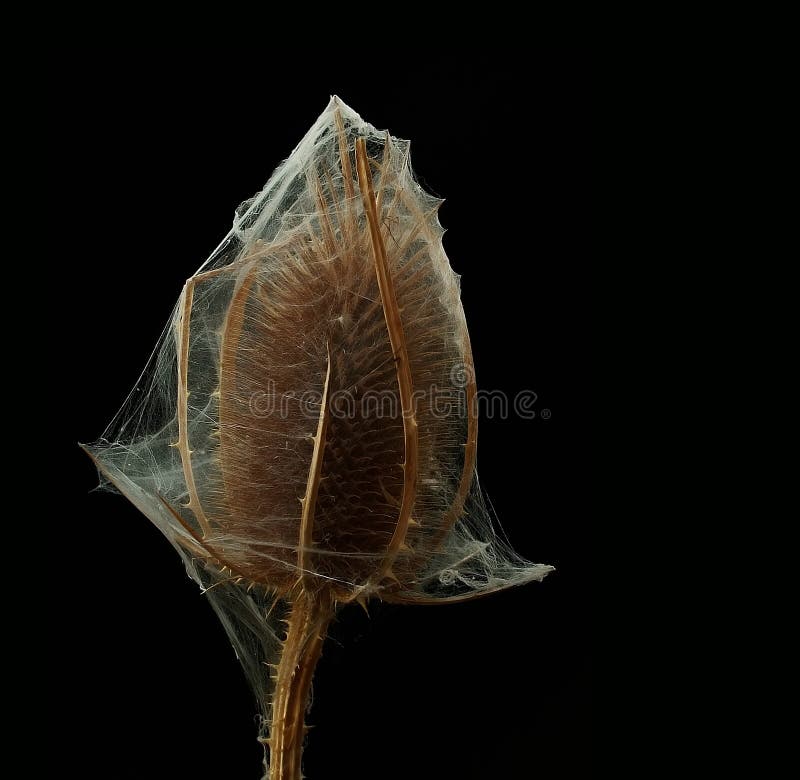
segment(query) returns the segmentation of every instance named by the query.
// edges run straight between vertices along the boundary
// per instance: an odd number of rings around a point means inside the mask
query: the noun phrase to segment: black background
[[[587,276],[588,259],[589,66],[579,52],[555,51],[512,57],[421,55],[393,65],[327,56],[312,64],[273,54],[257,61],[224,66],[224,53],[189,60],[148,55],[76,56],[53,70],[52,119],[53,175],[73,271],[58,282],[72,349],[63,440],[71,532],[57,550],[71,592],[57,603],[56,689],[62,703],[57,731],[69,743],[59,765],[68,777],[256,779],[262,754],[255,740],[255,705],[222,628],[170,546],[144,517],[118,495],[89,492],[98,482],[93,467],[74,443],[98,438],[139,374],[183,285],[229,229],[235,206],[258,190],[336,93],[368,121],[412,142],[412,163],[423,186],[447,200],[441,211],[446,250],[461,279],[480,389],[534,390],[551,419],[481,420],[478,461],[482,482],[512,543],[526,558],[558,566],[547,581],[461,605],[405,608],[375,604],[368,617],[357,608],[342,612],[318,669],[304,771],[310,780],[363,779],[589,777],[588,345]]]

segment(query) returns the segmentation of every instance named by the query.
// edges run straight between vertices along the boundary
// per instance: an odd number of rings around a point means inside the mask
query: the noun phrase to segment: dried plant
[[[495,532],[475,474],[477,431],[476,389],[469,338],[459,295],[459,282],[443,251],[437,212],[441,202],[420,189],[409,168],[408,143],[379,132],[335,98],[260,194],[240,207],[231,233],[187,284],[147,369],[99,443],[87,448],[103,476],[156,524],[184,557],[190,575],[203,587],[227,631],[262,706],[269,777],[274,780],[300,779],[305,713],[312,677],[331,620],[342,605],[376,599],[407,605],[461,601],[543,577],[552,567],[524,562]]]

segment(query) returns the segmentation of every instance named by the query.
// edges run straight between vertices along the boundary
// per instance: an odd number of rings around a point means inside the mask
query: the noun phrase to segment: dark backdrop
[[[514,546],[531,560],[555,564],[559,570],[542,583],[461,605],[409,608],[374,605],[369,618],[357,608],[343,612],[318,669],[305,767],[310,780],[588,777],[589,576],[587,447],[589,419],[587,281],[588,260],[589,67],[577,52],[557,51],[514,57],[418,55],[419,65],[327,57],[311,65],[271,53],[257,62],[223,64],[230,56],[214,52],[201,60],[139,55],[76,55],[53,68],[51,114],[54,194],[66,219],[61,231],[72,272],[55,281],[70,330],[61,347],[74,353],[65,383],[68,407],[60,459],[69,464],[66,511],[72,532],[59,537],[57,552],[64,576],[57,606],[55,689],[62,704],[57,732],[69,742],[60,767],[72,777],[256,780],[262,754],[255,740],[254,703],[223,630],[170,546],[147,520],[119,495],[89,492],[98,483],[94,469],[75,443],[99,437],[142,369],[184,282],[228,231],[236,205],[260,189],[275,166],[286,157],[335,92],[371,123],[412,141],[412,162],[424,187],[447,199],[441,213],[447,253],[460,275],[481,389],[537,392],[536,419],[482,420],[478,461],[482,481]]]

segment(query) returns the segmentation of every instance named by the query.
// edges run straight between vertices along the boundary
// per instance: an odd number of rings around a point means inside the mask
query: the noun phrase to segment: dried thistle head
[[[104,476],[156,523],[184,556],[190,572],[208,591],[263,702],[286,695],[303,653],[319,644],[320,628],[337,604],[373,598],[405,603],[460,600],[543,577],[551,567],[526,563],[495,535],[475,474],[477,431],[476,387],[469,338],[459,295],[459,281],[444,253],[437,212],[441,202],[422,191],[410,172],[408,143],[377,131],[335,98],[260,194],[240,207],[231,233],[187,284],[147,371],[99,443],[89,449]],[[289,639],[269,623],[276,597],[305,638],[289,653]],[[258,659],[273,660],[277,652],[291,675],[260,679]],[[268,741],[287,778],[300,766],[288,763],[289,747]]]

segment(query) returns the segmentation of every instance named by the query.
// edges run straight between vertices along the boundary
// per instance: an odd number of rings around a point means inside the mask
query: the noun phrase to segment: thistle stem
[[[287,621],[287,632],[279,662],[276,668],[270,732],[268,743],[270,749],[269,780],[302,780],[301,763],[303,744],[306,730],[304,718],[315,668],[320,657],[327,630],[334,613],[333,605],[326,599],[319,600],[303,590],[299,597],[292,602]]]

